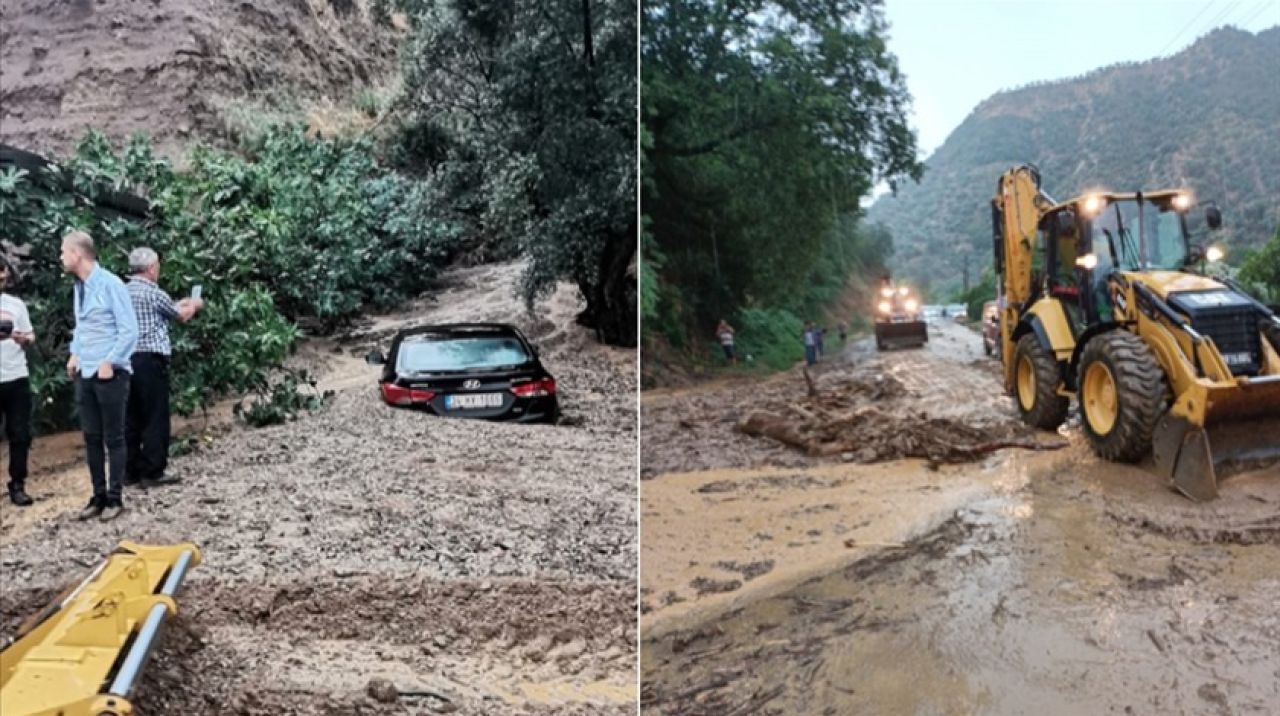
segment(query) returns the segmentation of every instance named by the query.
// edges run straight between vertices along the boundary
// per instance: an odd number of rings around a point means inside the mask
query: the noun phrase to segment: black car
[[[388,405],[414,407],[439,415],[525,422],[555,422],[558,413],[556,381],[539,361],[537,351],[515,327],[504,324],[449,324],[414,328],[401,331],[395,336],[386,357],[376,350],[368,355],[369,362],[385,365],[379,384],[381,396]]]

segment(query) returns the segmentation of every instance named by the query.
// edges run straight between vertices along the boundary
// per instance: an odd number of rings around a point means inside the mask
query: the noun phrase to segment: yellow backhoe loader
[[[1137,462],[1152,454],[1156,469],[1193,500],[1215,499],[1219,487],[1214,463],[1240,457],[1267,460],[1280,454],[1280,399],[1280,318],[1231,280],[1210,278],[1194,268],[1221,258],[1221,251],[1190,244],[1186,220],[1195,202],[1190,193],[1178,190],[1125,193],[1095,192],[1059,204],[1042,191],[1039,171],[1024,164],[1002,174],[992,204],[995,265],[1001,286],[1000,330],[1005,386],[1026,424],[1052,431],[1064,422],[1073,395],[1080,405],[1083,431],[1094,452],[1107,460]],[[1250,441],[1233,440],[1234,453],[1214,455],[1207,426],[1247,422],[1223,433],[1230,438],[1250,433]],[[1203,210],[1210,230],[1221,227],[1221,213],[1211,204]]]
[[[130,697],[157,642],[165,620],[176,611],[174,596],[190,568],[200,564],[200,551],[193,545],[145,546],[125,541],[83,581],[26,621],[19,629],[15,639],[0,650],[0,713],[4,716],[130,716],[135,713]]]

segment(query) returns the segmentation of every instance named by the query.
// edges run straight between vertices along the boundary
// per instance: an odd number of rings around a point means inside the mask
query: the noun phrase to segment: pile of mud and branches
[[[826,381],[821,388],[805,370],[805,389],[797,388],[796,395],[790,399],[776,398],[760,406],[737,424],[737,431],[750,436],[770,438],[814,457],[839,457],[846,461],[865,463],[916,457],[940,464],[974,461],[999,449],[1013,447],[1041,450],[1065,447],[1066,441],[1040,442],[1026,427],[1012,421],[975,426],[950,418],[934,417],[900,403],[911,394],[900,380],[889,374],[878,374],[863,378],[848,376],[836,381]]]

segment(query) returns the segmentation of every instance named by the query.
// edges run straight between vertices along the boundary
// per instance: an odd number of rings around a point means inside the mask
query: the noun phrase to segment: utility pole
[[[970,254],[967,250],[963,255],[963,288],[965,293],[967,294],[969,290],[969,258]]]

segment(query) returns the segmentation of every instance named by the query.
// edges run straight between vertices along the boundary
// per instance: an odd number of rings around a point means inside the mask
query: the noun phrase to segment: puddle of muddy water
[[[1280,620],[1274,612],[1274,595],[1280,592],[1280,539],[1241,545],[1202,539],[1178,524],[1189,512],[1170,510],[1152,518],[1165,532],[1117,520],[1108,511],[1124,493],[1109,492],[1060,463],[1040,464],[1023,486],[968,505],[941,526],[901,550],[890,550],[690,629],[651,640],[642,651],[645,709],[653,713],[722,713],[738,708],[757,708],[763,713],[1042,714],[1113,713],[1272,713],[1280,698]]]

